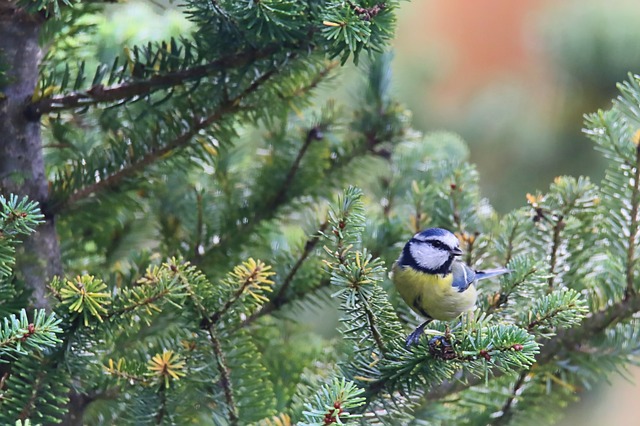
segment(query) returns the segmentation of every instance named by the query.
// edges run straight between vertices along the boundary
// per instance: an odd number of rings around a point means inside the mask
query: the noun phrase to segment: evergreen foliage
[[[477,175],[463,142],[449,133],[421,134],[410,128],[409,113],[390,96],[389,54],[379,55],[392,35],[396,1],[218,1],[185,1],[184,10],[195,27],[194,33],[159,43],[127,48],[120,56],[90,72],[80,53],[55,39],[27,114],[40,118],[45,129],[51,198],[42,206],[13,194],[0,195],[0,421],[4,424],[84,423],[89,424],[456,424],[536,424],[553,422],[582,390],[638,358],[638,245],[640,186],[640,76],[631,76],[611,110],[587,116],[587,132],[611,163],[600,187],[585,178],[557,177],[546,193],[526,194],[526,206],[500,217],[480,194]],[[420,230],[434,225],[455,231],[465,252],[464,261],[476,267],[506,266],[512,273],[480,285],[477,308],[449,325],[435,320],[418,346],[405,348],[405,336],[419,321],[393,290],[388,274],[404,242]],[[27,309],[20,274],[14,274],[15,245],[44,219],[39,209],[57,220],[65,274],[46,284],[52,297],[51,312]],[[317,108],[311,95],[336,73],[338,63],[368,55],[367,76],[354,109],[329,102]],[[73,35],[92,31],[76,17],[100,10],[98,6],[43,0],[23,4],[48,16],[49,32],[64,27]],[[309,322],[329,322],[337,309],[339,335],[310,332]]]

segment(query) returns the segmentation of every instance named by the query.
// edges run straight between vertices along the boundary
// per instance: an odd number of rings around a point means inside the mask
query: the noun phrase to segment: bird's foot
[[[409,334],[405,342],[406,347],[409,348],[414,345],[418,345],[421,338],[424,332],[424,327],[432,321],[432,319],[428,319],[428,320],[419,325],[413,332]]]
[[[405,343],[406,347],[409,348],[414,345],[418,345],[423,333],[424,329],[419,327],[410,334],[408,336]]]

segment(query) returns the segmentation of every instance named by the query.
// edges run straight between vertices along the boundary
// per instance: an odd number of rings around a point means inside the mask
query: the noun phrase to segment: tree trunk
[[[30,15],[16,6],[14,1],[0,0],[0,73],[0,145],[0,194],[7,196],[12,193],[21,196],[27,195],[31,199],[37,201],[42,205],[48,198],[48,183],[45,173],[40,130],[40,124],[37,118],[27,118],[24,112],[26,104],[33,94],[38,78],[38,70],[41,53],[38,41],[39,30],[42,24],[42,18],[36,15]],[[51,306],[47,297],[46,286],[52,276],[61,273],[60,252],[53,218],[46,218],[46,222],[37,228],[37,232],[25,240],[19,247],[16,269],[16,275],[32,292],[32,307],[47,308]]]

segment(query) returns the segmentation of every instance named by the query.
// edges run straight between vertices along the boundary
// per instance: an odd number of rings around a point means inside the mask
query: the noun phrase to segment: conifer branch
[[[279,93],[279,97],[283,100],[301,97],[307,94],[312,90],[318,87],[318,86],[329,74],[333,70],[339,66],[339,62],[335,61],[331,61],[326,64],[314,77],[310,82],[310,83],[298,88],[289,94],[285,94]]]
[[[110,102],[115,102],[149,95],[155,91],[172,87],[179,86],[191,81],[198,81],[218,71],[233,68],[240,68],[249,64],[269,57],[282,51],[294,51],[306,48],[306,42],[299,45],[284,47],[280,44],[271,44],[260,50],[253,49],[214,60],[205,64],[177,71],[154,75],[145,80],[135,80],[105,88],[102,84],[94,86],[87,90],[41,99],[28,105],[25,113],[30,117],[35,117],[52,112]]]
[[[205,328],[217,323],[220,319],[240,298],[246,292],[258,299],[261,303],[269,299],[262,295],[257,295],[256,291],[271,291],[270,285],[274,282],[268,279],[275,272],[270,272],[271,267],[266,265],[260,261],[255,261],[251,258],[241,265],[235,267],[233,272],[227,280],[226,285],[238,286],[237,290],[231,294],[223,305],[215,312],[211,316],[206,316],[204,309],[198,305],[201,312],[204,316],[201,322],[201,327]],[[196,302],[197,300],[196,295],[192,293]]]
[[[506,253],[505,255],[505,259],[503,264],[506,266],[511,260],[513,255],[514,246],[514,242],[516,237],[518,233],[518,228],[520,224],[519,222],[515,222],[517,223],[511,228],[511,232],[509,234]]]
[[[319,227],[316,233],[308,239],[300,256],[288,274],[279,290],[273,299],[273,303],[277,306],[281,304],[287,291],[299,269],[316,247],[323,233],[326,229],[328,225],[328,221],[324,221]]]
[[[616,303],[585,318],[579,326],[559,331],[556,336],[545,342],[536,362],[543,364],[550,361],[553,357],[561,353],[566,349],[570,349],[599,334],[608,328],[616,324],[632,318],[635,313],[640,312],[640,295],[634,294]]]
[[[54,214],[66,209],[81,200],[116,186],[125,179],[136,174],[163,158],[169,153],[186,146],[199,131],[212,125],[227,115],[244,109],[240,102],[243,98],[254,92],[277,72],[277,68],[273,68],[263,74],[241,93],[236,97],[223,103],[215,112],[203,119],[196,118],[189,130],[183,133],[163,147],[148,153],[138,160],[117,171],[105,179],[80,189],[72,194],[65,200],[60,201],[48,206],[47,213]]]
[[[306,290],[305,294],[294,295],[290,297],[283,296],[278,305],[271,302],[266,303],[261,309],[243,321],[240,325],[240,327],[248,326],[260,318],[279,310],[296,300],[309,296],[314,292],[330,286],[330,279],[322,279]]]
[[[237,425],[239,418],[238,411],[233,392],[232,384],[230,376],[230,371],[227,365],[224,353],[222,351],[220,342],[215,333],[213,324],[210,324],[207,328],[217,364],[221,377],[220,381],[222,385],[227,406],[228,415],[228,419],[231,425]]]
[[[487,313],[492,313],[504,305],[509,301],[509,298],[515,289],[519,286],[525,283],[529,277],[534,275],[537,271],[535,269],[531,269],[520,279],[510,285],[507,291],[501,291],[490,304],[487,309]],[[509,264],[507,262],[505,265]]]
[[[103,319],[106,320],[113,318],[117,318],[124,314],[131,312],[139,308],[144,306],[148,306],[170,294],[173,290],[171,288],[167,288],[156,294],[141,300],[137,300],[130,304],[121,308],[110,312],[102,316]]]
[[[35,403],[39,393],[40,387],[43,383],[47,373],[47,369],[43,369],[38,372],[32,386],[31,394],[28,401],[25,405],[20,413],[19,418],[21,420],[25,420],[30,419],[32,415],[32,411],[35,407]]]
[[[220,240],[216,245],[221,248],[226,247],[230,239],[237,241],[243,235],[250,235],[251,230],[264,220],[268,220],[276,216],[278,209],[285,203],[287,193],[299,169],[304,156],[313,140],[322,140],[323,125],[317,125],[308,131],[304,142],[297,154],[295,159],[274,198],[268,202],[268,207],[257,209],[251,220],[241,225],[242,229],[234,229],[232,233],[228,233],[221,236]],[[331,62],[318,72],[311,82],[303,87],[295,90],[293,94],[285,96],[290,99],[301,96],[305,93],[308,93],[319,85],[322,80],[338,65],[334,62]]]
[[[199,258],[201,256],[202,246],[202,237],[203,235],[204,221],[203,200],[202,193],[195,189],[194,190],[196,199],[196,217],[197,215],[195,230],[195,238],[193,250],[193,255],[195,259]]]
[[[222,238],[218,244],[221,247],[225,247],[229,238],[237,239],[239,235],[249,235],[252,229],[264,220],[274,217],[278,209],[285,203],[287,194],[292,183],[299,169],[303,158],[309,147],[313,141],[322,139],[322,128],[318,125],[307,131],[307,135],[284,179],[281,183],[276,194],[264,207],[257,209],[252,219],[245,224],[241,233],[236,231],[227,234]]]
[[[355,287],[355,292],[359,299],[367,318],[367,323],[369,331],[375,342],[377,348],[381,355],[385,356],[387,351],[381,335],[378,329],[375,315],[372,310],[365,294],[362,293],[358,287]]]
[[[640,312],[640,296],[636,293],[618,302],[585,318],[580,325],[569,329],[560,330],[556,335],[549,339],[544,339],[540,352],[536,357],[536,364],[543,365],[549,363],[557,356],[561,356],[565,350],[571,350],[593,338],[615,324],[631,319],[635,313]],[[469,373],[465,374],[461,372],[453,379],[445,382],[433,388],[425,394],[425,398],[430,401],[436,401],[469,388],[483,383],[485,379]],[[495,369],[492,374],[496,377],[503,376],[503,372]]]
[[[551,246],[549,266],[550,266],[550,276],[548,279],[548,291],[552,290],[554,285],[555,271],[556,264],[557,260],[557,253],[559,249],[561,241],[560,240],[560,234],[565,225],[564,221],[564,217],[560,215],[555,223],[553,227],[552,246]]]
[[[285,200],[286,195],[300,166],[302,159],[313,141],[318,141],[324,139],[322,126],[318,125],[312,128],[308,131],[303,144],[300,148],[295,159],[290,168],[277,193],[267,207],[267,210],[272,210],[283,203]]]
[[[308,239],[305,244],[302,252],[297,260],[283,281],[279,289],[271,300],[242,322],[241,327],[247,326],[260,318],[277,310],[292,300],[287,298],[286,294],[295,276],[300,268],[311,254],[320,240],[323,233],[326,229],[328,225],[328,221],[324,221],[319,227],[317,232]],[[329,285],[329,280],[322,280],[316,289],[324,285]]]
[[[135,375],[117,368],[112,368],[109,364],[107,367],[107,373],[112,376],[122,379],[130,383],[137,383],[145,386],[150,384],[150,380],[142,375]],[[101,398],[103,394],[99,394],[101,395],[88,396],[91,400]],[[108,390],[103,393],[106,395],[110,395]]]
[[[627,252],[626,271],[625,269],[626,280],[625,297],[627,298],[632,296],[636,291],[634,285],[635,255],[636,235],[638,231],[638,212],[640,201],[640,144],[636,144],[636,162],[634,166],[635,171],[634,176],[633,187],[631,197],[631,208],[630,217],[631,221],[629,229]]]
[[[160,406],[158,412],[155,417],[155,425],[162,425],[167,412],[167,402],[166,387],[164,382],[161,382],[158,392],[160,399]]]
[[[514,402],[523,385],[528,374],[528,371],[521,372],[512,389],[511,394],[507,399],[502,407],[500,411],[501,415],[496,420],[492,422],[492,426],[496,426],[507,425],[511,419],[513,414],[512,410]]]
[[[365,21],[369,21],[379,14],[383,10],[384,10],[386,6],[385,2],[381,2],[373,5],[373,6],[367,8],[365,7],[358,6],[351,1],[347,0],[347,4],[353,9],[355,13],[359,15],[361,19]]]
[[[536,319],[526,324],[526,331],[531,332],[542,325],[546,322],[554,318],[559,314],[564,311],[570,310],[574,307],[570,306],[565,307],[561,307],[557,309],[550,311],[544,315],[536,317]]]

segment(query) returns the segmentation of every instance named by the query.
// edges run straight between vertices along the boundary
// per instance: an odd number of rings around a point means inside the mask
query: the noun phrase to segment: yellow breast
[[[464,312],[473,309],[477,298],[475,286],[471,284],[464,292],[459,292],[452,284],[453,277],[451,273],[447,276],[426,274],[409,267],[399,267],[396,263],[393,268],[393,275],[392,279],[397,289],[404,300],[413,310],[419,314],[439,320],[448,321],[456,318]]]

